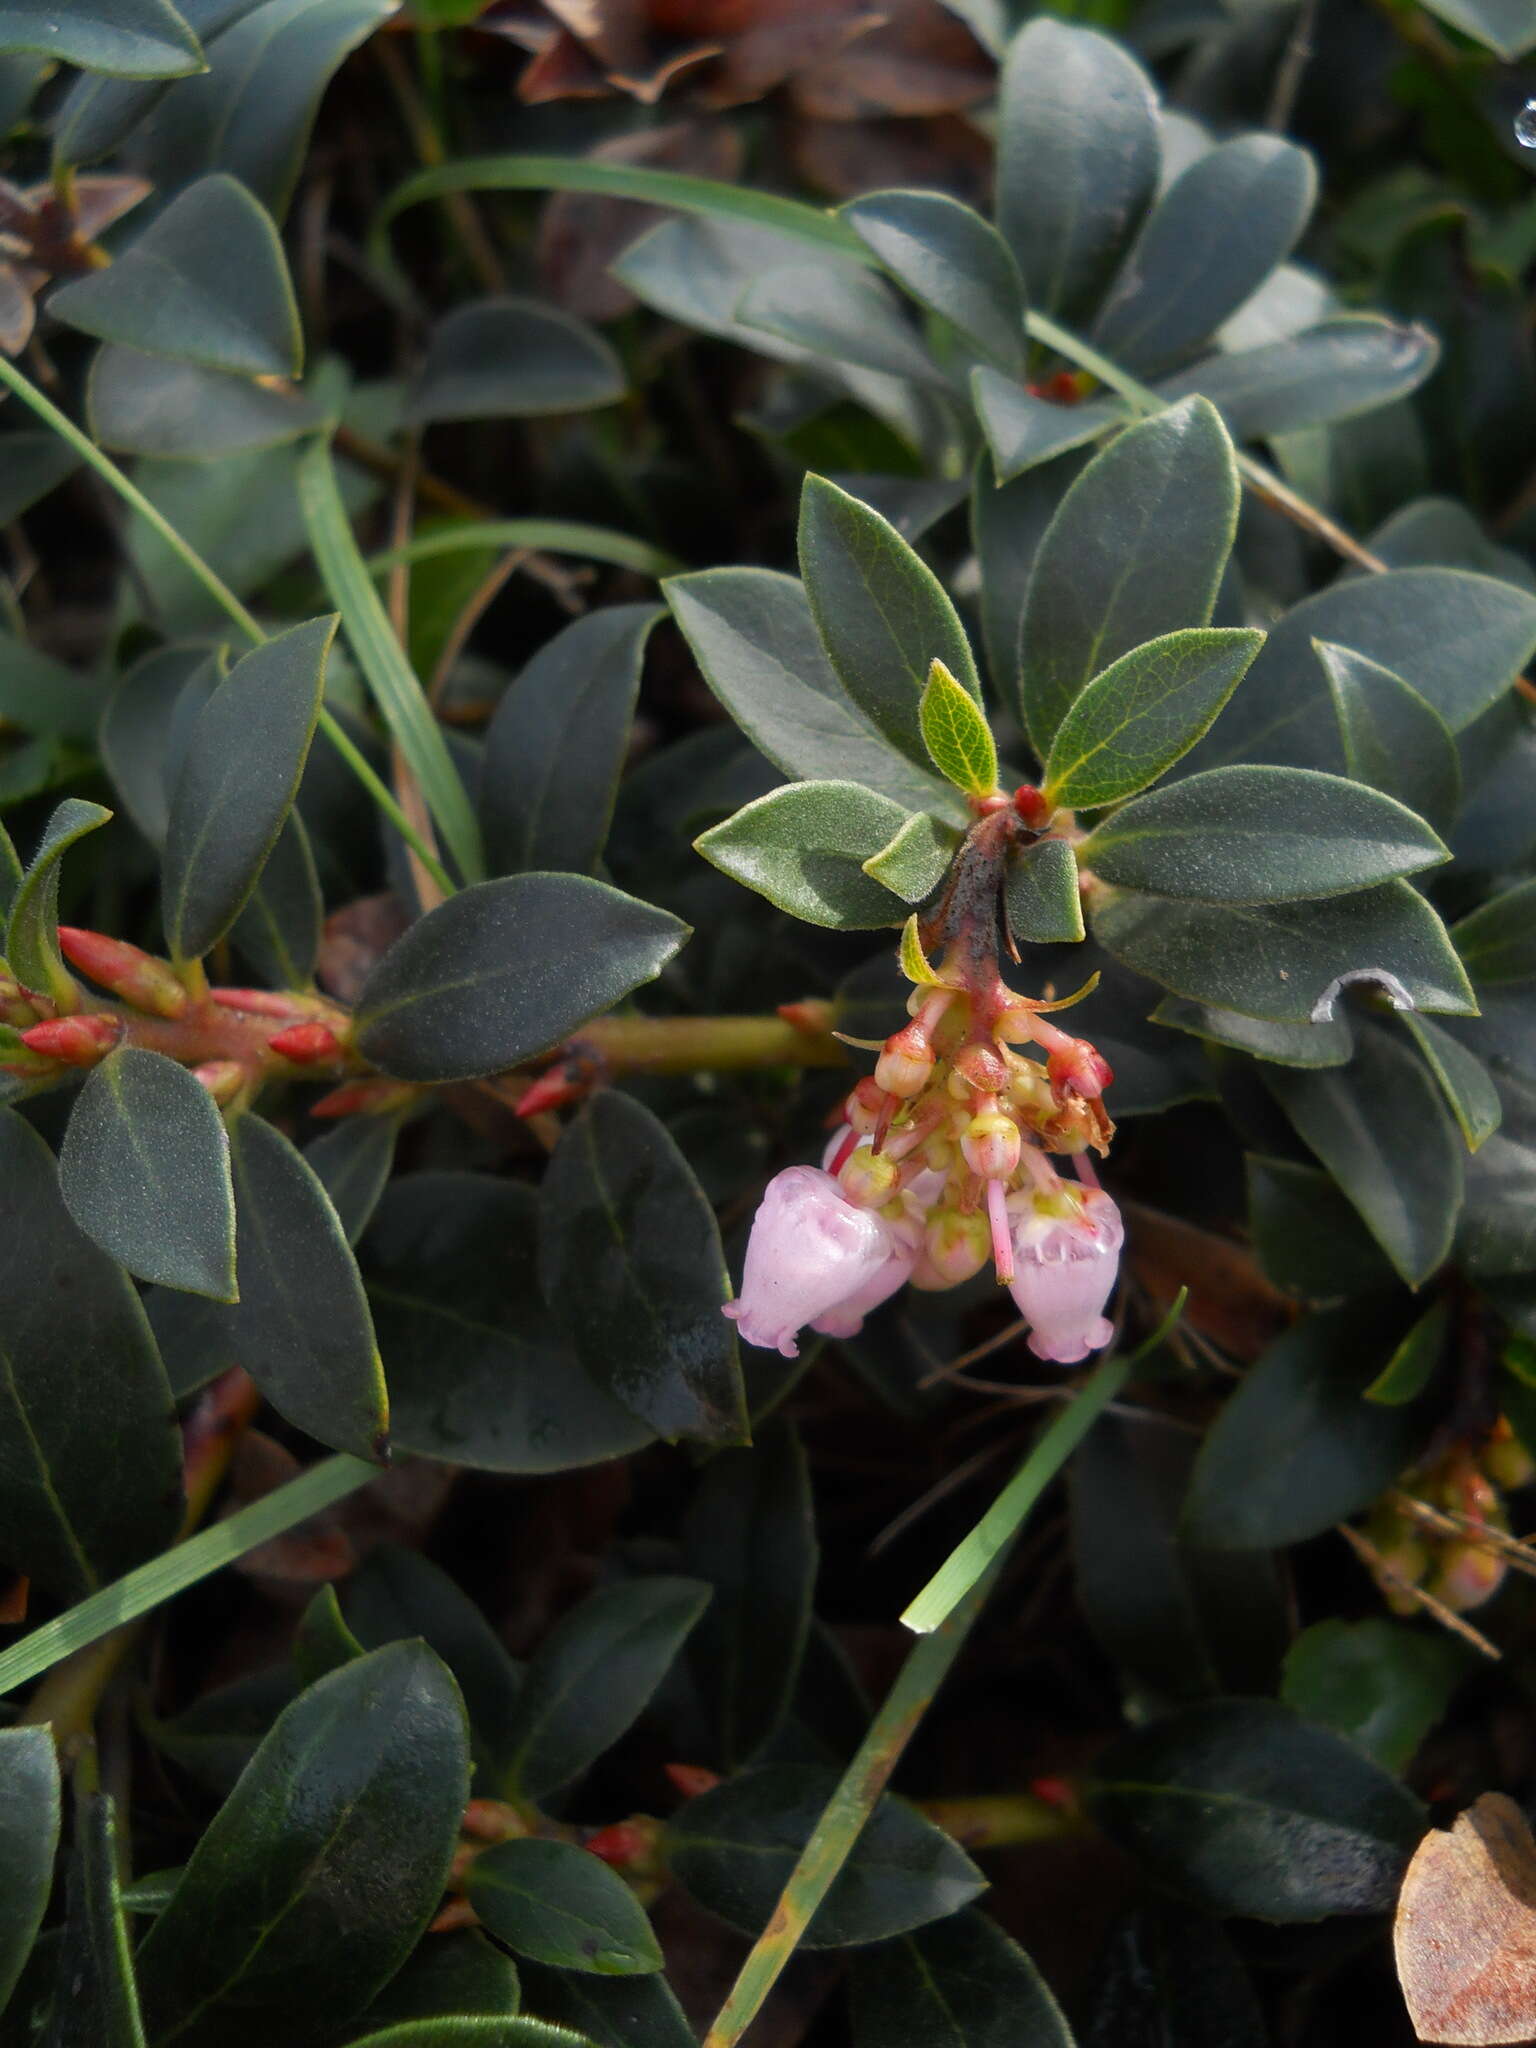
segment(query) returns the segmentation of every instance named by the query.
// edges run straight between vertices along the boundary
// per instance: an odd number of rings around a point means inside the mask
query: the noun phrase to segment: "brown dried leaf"
[[[355,899],[334,912],[325,921],[316,974],[322,987],[339,1001],[354,1004],[374,966],[405,929],[408,921],[401,904],[391,893]]]
[[[1502,1793],[1485,1793],[1460,1815],[1450,1831],[1433,1830],[1425,1836],[1408,1867],[1398,1903],[1393,1935],[1397,1970],[1411,2020],[1421,2041],[1477,2048],[1528,2042],[1536,2035],[1536,1841],[1520,1808]]]
[[[798,72],[791,94],[800,112],[824,119],[851,121],[874,115],[928,116],[956,112],[976,104],[993,90],[995,67],[967,28],[936,0],[881,0],[882,23],[849,43],[836,57]]]

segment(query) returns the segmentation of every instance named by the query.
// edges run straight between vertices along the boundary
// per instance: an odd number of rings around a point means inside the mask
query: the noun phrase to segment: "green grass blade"
[[[279,1536],[379,1476],[379,1467],[340,1453],[325,1460],[222,1521],[189,1538],[40,1627],[0,1655],[0,1696],[11,1692],[122,1625],[144,1615],[261,1544]]]
[[[574,521],[529,518],[498,520],[469,520],[430,528],[399,547],[371,556],[366,567],[375,578],[400,565],[410,565],[473,548],[522,549],[576,556],[625,568],[656,579],[681,572],[686,565],[668,552],[615,530]]]
[[[344,633],[386,722],[420,788],[444,846],[467,883],[486,878],[478,822],[442,732],[394,634],[351,531],[338,488],[329,445],[322,438],[306,451],[298,465],[298,491],[310,542],[331,601],[341,614]]]
[[[826,253],[848,256],[868,267],[879,267],[865,244],[832,213],[795,200],[686,174],[555,156],[500,155],[460,159],[418,172],[398,187],[385,204],[370,235],[370,255],[382,268],[389,269],[388,230],[396,216],[410,206],[463,191],[558,190],[593,193],[774,230]]]

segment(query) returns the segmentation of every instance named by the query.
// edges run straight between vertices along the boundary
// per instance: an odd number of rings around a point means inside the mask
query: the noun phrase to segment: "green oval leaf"
[[[1341,732],[1347,774],[1391,796],[1443,831],[1449,828],[1461,801],[1462,776],[1455,742],[1443,718],[1415,689],[1390,671],[1347,648],[1315,640],[1314,646],[1332,694]]]
[[[773,764],[794,780],[850,779],[908,809],[933,808],[958,820],[965,814],[953,792],[932,770],[925,753],[917,760],[898,750],[843,684],[820,641],[803,584],[788,576],[756,568],[729,568],[670,578],[663,590],[708,685],[745,734]]]
[[[985,796],[996,791],[998,768],[996,749],[988,723],[974,697],[960,685],[941,660],[933,660],[919,705],[919,720],[924,743],[936,767],[953,784],[968,795]]]
[[[1061,500],[1035,555],[1020,628],[1023,714],[1037,751],[1048,756],[1066,713],[1092,677],[1131,649],[1168,632],[1207,623],[1235,533],[1240,489],[1233,449],[1219,416],[1207,402],[1196,397],[1128,428],[1090,462]]]
[[[529,1187],[468,1173],[419,1172],[395,1181],[387,1190],[361,1249],[391,1391],[393,1440],[400,1448],[460,1465],[496,1471],[539,1472],[565,1470],[625,1455],[653,1440],[650,1429],[595,1386],[556,1333],[539,1294],[536,1264],[537,1196]]]
[[[1085,936],[1079,870],[1071,847],[1062,839],[1045,838],[1012,854],[1006,862],[1004,905],[1008,928],[1016,944],[1047,944],[1082,941]]]
[[[592,1380],[670,1442],[684,1436],[712,1443],[744,1441],[749,1431],[734,1329],[721,1311],[731,1292],[714,1212],[677,1145],[657,1118],[639,1102],[617,1090],[602,1090],[566,1128],[542,1179],[540,1215],[540,1271],[545,1299]]]
[[[665,1977],[658,1973],[642,1977],[601,1977],[588,1972],[558,1971],[525,1962],[523,1972],[530,2004],[579,2030],[597,2048],[697,2048],[697,2039]]]
[[[250,376],[295,377],[302,367],[302,340],[297,306],[278,234],[270,216],[244,186],[229,176],[205,176],[181,192],[109,266],[57,289],[48,301],[50,313],[85,332],[142,351]]]
[[[363,2015],[358,2025],[380,2028],[444,2016],[507,2019],[519,2012],[521,1995],[518,1969],[509,1956],[478,1931],[468,1929],[428,1935]]]
[[[692,1670],[717,1735],[719,1757],[728,1769],[740,1766],[762,1750],[781,1727],[790,1709],[808,1645],[819,1554],[807,1462],[794,1426],[776,1415],[758,1430],[753,1448],[719,1452],[705,1467],[684,1526],[684,1560],[690,1570],[714,1588],[714,1596],[695,1635],[689,1656]]]
[[[477,1078],[509,1068],[556,1043],[657,975],[688,938],[690,928],[666,912],[585,876],[531,873],[484,883],[459,892],[414,924],[382,959],[363,989],[356,1012],[357,1044],[365,1059],[406,1080],[437,1081]]]
[[[1128,406],[1117,396],[1075,403],[1059,402],[1039,395],[984,364],[972,372],[971,391],[978,418],[987,442],[997,485],[1003,485],[1053,457],[1097,439],[1128,421]]]
[[[1249,1231],[1264,1274],[1287,1294],[1315,1302],[1335,1302],[1354,1294],[1387,1289],[1392,1283],[1391,1269],[1355,1210],[1330,1176],[1314,1166],[1249,1154],[1247,1161]]]
[[[872,929],[898,921],[892,894],[865,872],[864,863],[882,853],[908,818],[900,806],[883,796],[848,781],[820,781],[787,785],[753,801],[694,841],[696,850],[720,870],[795,917],[834,929]]]
[[[970,1907],[951,1917],[854,1955],[850,1978],[854,2048],[1021,2048],[1074,2048],[1074,2038],[1053,1995],[1028,1955],[982,1912]]]
[[[10,906],[4,951],[12,972],[22,984],[49,995],[64,1013],[72,1012],[79,1007],[79,992],[61,957],[57,941],[60,865],[65,852],[88,833],[107,823],[114,814],[101,805],[69,797],[54,810],[31,862],[17,884]]]
[[[60,1157],[60,1191],[78,1227],[138,1278],[226,1302],[236,1301],[235,1216],[227,1135],[211,1096],[185,1068],[159,1053],[121,1046],[90,1072],[74,1104]]]
[[[592,2048],[587,2038],[564,2027],[524,2017],[454,2016],[413,2020],[356,2038],[356,2048]]]
[[[1344,895],[1436,864],[1451,857],[1436,833],[1404,805],[1364,785],[1311,770],[1233,766],[1191,776],[1133,800],[1088,836],[1078,851],[1082,865],[1113,884],[1185,900],[1253,904]]]
[[[1397,1407],[1415,1400],[1430,1381],[1443,1356],[1450,1319],[1450,1301],[1442,1296],[1414,1325],[1398,1345],[1381,1371],[1364,1390],[1365,1399]]]
[[[303,1158],[319,1181],[337,1215],[348,1243],[355,1246],[369,1223],[388,1183],[400,1125],[396,1117],[357,1114],[342,1119],[304,1148]]]
[[[1141,375],[1173,364],[1211,336],[1287,257],[1313,208],[1317,180],[1311,156],[1279,136],[1247,135],[1219,144],[1197,157],[1159,200],[1093,328],[1093,340],[1112,358]]]
[[[1502,1106],[1493,1077],[1483,1062],[1446,1031],[1413,1014],[1404,1014],[1402,1021],[1436,1081],[1457,1122],[1468,1151],[1475,1153],[1502,1122]]]
[[[1217,407],[1235,441],[1261,439],[1343,419],[1381,407],[1417,388],[1434,371],[1440,352],[1438,341],[1425,327],[1395,323],[1373,315],[1338,315],[1287,338],[1210,357],[1193,368],[1158,381],[1158,395],[1170,403],[1198,392]]]
[[[1166,635],[1127,652],[1090,682],[1068,710],[1051,746],[1045,769],[1045,795],[1051,804],[1091,810],[1124,800],[1156,781],[1202,737],[1225,705],[1263,644],[1263,632],[1239,628],[1191,628]]]
[[[850,698],[897,749],[926,768],[928,756],[921,729],[918,706],[934,660],[940,659],[979,705],[981,691],[970,646],[952,602],[932,571],[881,515],[821,476],[807,476],[802,494],[799,536],[800,563],[811,610],[828,656]]]
[[[247,378],[109,343],[98,351],[87,382],[86,407],[92,436],[102,447],[125,453],[171,460],[208,460],[279,445],[315,430],[323,422],[320,411],[298,393],[253,382]]]
[[[1379,1297],[1307,1315],[1271,1345],[1225,1404],[1198,1454],[1185,1509],[1185,1537],[1212,1549],[1269,1549],[1308,1539],[1368,1504],[1397,1479],[1420,1445],[1427,1426],[1408,1409],[1367,1402],[1362,1396],[1391,1349],[1393,1324],[1383,1320]]]
[[[9,0],[0,10],[0,53],[30,53],[93,72],[126,78],[178,77],[207,69],[199,40],[182,16],[165,0],[66,0]]]
[[[1098,1760],[1088,1801],[1095,1820],[1134,1853],[1157,1885],[1217,1915],[1241,1915],[1285,1923],[1389,1910],[1411,1852],[1424,1832],[1425,1814],[1417,1799],[1349,1742],[1329,1731],[1310,1726],[1276,1701],[1228,1700],[1189,1708],[1123,1738]]]
[[[572,412],[612,404],[626,394],[623,366],[607,342],[587,324],[535,299],[509,295],[462,306],[450,313],[434,330],[421,374],[408,400],[406,417],[413,424]]]
[[[1536,878],[1500,892],[1456,923],[1452,933],[1458,951],[1476,985],[1493,989],[1536,981]]]
[[[323,931],[324,903],[309,834],[297,809],[290,811],[245,903],[232,925],[229,938],[241,957],[254,968],[260,981],[269,987],[303,992],[312,989]]]
[[[1333,1616],[1301,1631],[1286,1657],[1281,1692],[1284,1703],[1311,1721],[1347,1736],[1387,1771],[1400,1774],[1408,1766],[1424,1738],[1443,1715],[1470,1662],[1466,1649],[1446,1634],[1427,1631],[1384,1616],[1372,1616],[1354,1623]]]
[[[603,1975],[648,1974],[663,1968],[663,1957],[643,1908],[620,1876],[597,1857],[567,1842],[528,1837],[501,1842],[472,1859],[465,1880],[466,1895],[491,1934],[517,1952],[549,1965]]]
[[[1405,1044],[1383,1030],[1366,1027],[1358,1032],[1355,1056],[1348,1066],[1318,1071],[1267,1067],[1263,1079],[1302,1138],[1329,1170],[1407,1285],[1418,1286],[1448,1256],[1463,1197],[1465,1150],[1432,1077]]]
[[[246,904],[290,814],[306,762],[322,699],[326,660],[336,628],[333,616],[290,629],[240,659],[197,716],[171,797],[162,872],[163,920],[172,955],[180,960],[201,957],[226,933]]]
[[[1021,373],[1024,366],[1024,289],[1013,254],[997,231],[974,210],[937,191],[890,190],[868,193],[840,209],[841,216],[912,296],[945,319],[1002,369]]]
[[[170,794],[184,745],[177,742],[193,702],[200,708],[222,677],[221,657],[201,642],[158,648],[133,664],[109,695],[102,713],[99,735],[100,753],[125,811],[152,846],[163,846],[169,818]]]
[[[352,1633],[342,1616],[334,1587],[326,1584],[311,1600],[301,1615],[294,1633],[291,1653],[300,1688],[308,1687],[333,1671],[365,1654],[363,1646]]]
[[[4,2008],[27,1960],[50,1898],[61,1816],[60,1769],[50,1726],[24,1726],[0,1730],[0,2013]]]
[[[41,1137],[13,1111],[0,1110],[0,1556],[64,1600],[77,1600],[174,1542],[181,1516],[181,1443],[165,1372],[134,1288],[121,1268],[80,1232],[63,1203],[54,1159]]]
[[[487,731],[481,771],[479,810],[488,861],[496,874],[545,869],[593,874],[601,858],[628,744],[646,642],[661,612],[655,605],[635,604],[600,608],[568,624],[539,651],[503,694]]]
[[[863,872],[908,904],[921,904],[942,883],[961,840],[958,831],[926,811],[910,815],[881,850],[861,863]]]
[[[150,2037],[194,2048],[268,2048],[277,2029],[295,2041],[316,2041],[355,2016],[404,1962],[439,1905],[468,1792],[469,1768],[462,1704],[446,1667],[424,1644],[390,1645],[339,1668],[285,1708],[193,1852],[182,1878],[138,1952],[140,1985]]]
[[[785,1763],[746,1770],[687,1803],[670,1822],[662,1839],[667,1866],[700,1904],[746,1934],[758,1935],[769,1921],[798,1856],[838,1784],[835,1771]],[[881,1940],[952,1914],[979,1894],[986,1882],[958,1846],[910,1806],[888,1795],[881,1798],[801,1939],[803,1949],[836,1948]]]
[[[1477,1014],[1472,988],[1437,913],[1406,881],[1395,881],[1361,894],[1296,904],[1216,905],[1131,893],[1103,892],[1089,901],[1094,933],[1106,949],[1131,968],[1190,1000],[1282,1022],[1308,1023],[1343,975],[1360,971],[1390,974],[1420,1009],[1462,1015]]]
[[[56,1994],[46,2037],[48,2048],[145,2048],[145,2038],[120,1887],[114,1806],[110,1797],[93,1793],[77,1800],[65,1919],[59,1956]]]
[[[997,223],[1017,259],[1033,304],[1069,320],[1096,305],[1156,189],[1161,154],[1154,89],[1145,72],[1120,45],[1097,33],[1046,16],[1031,20],[1010,43],[1002,74],[998,132]]]
[[[758,330],[790,344],[797,356],[804,350],[837,364],[947,391],[950,374],[935,361],[905,317],[905,310],[880,278],[867,270],[798,259],[785,264],[771,264],[752,276],[732,310],[741,337],[750,347]]]

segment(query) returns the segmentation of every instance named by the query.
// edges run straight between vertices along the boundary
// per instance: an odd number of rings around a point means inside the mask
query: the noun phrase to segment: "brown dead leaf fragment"
[[[1536,2038],[1536,1841],[1520,1808],[1502,1793],[1485,1793],[1460,1815],[1450,1831],[1432,1830],[1419,1845],[1405,1875],[1394,1924],[1395,1965],[1411,2019],[1420,2041],[1469,2048],[1529,2042]]]

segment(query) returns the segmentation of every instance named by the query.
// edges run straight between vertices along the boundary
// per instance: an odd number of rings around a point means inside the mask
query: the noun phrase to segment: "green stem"
[[[764,1932],[755,1943],[704,2042],[704,2048],[733,2048],[752,2022],[803,1937],[810,1920],[831,1887],[875,1807],[899,1759],[959,1653],[992,1585],[995,1570],[976,1583],[936,1630],[917,1643],[805,1845]]]
[[[31,1633],[0,1656],[0,1696],[31,1681],[64,1659],[167,1601],[263,1543],[281,1535],[377,1477],[379,1468],[345,1454],[337,1454],[123,1577]]]
[[[160,537],[209,596],[256,647],[264,644],[269,636],[239,598],[131,479],[62,411],[5,358],[0,355],[0,380],[81,457],[128,506]],[[448,894],[453,893],[452,884],[393,796],[329,710],[321,706],[319,727],[387,818]]]

